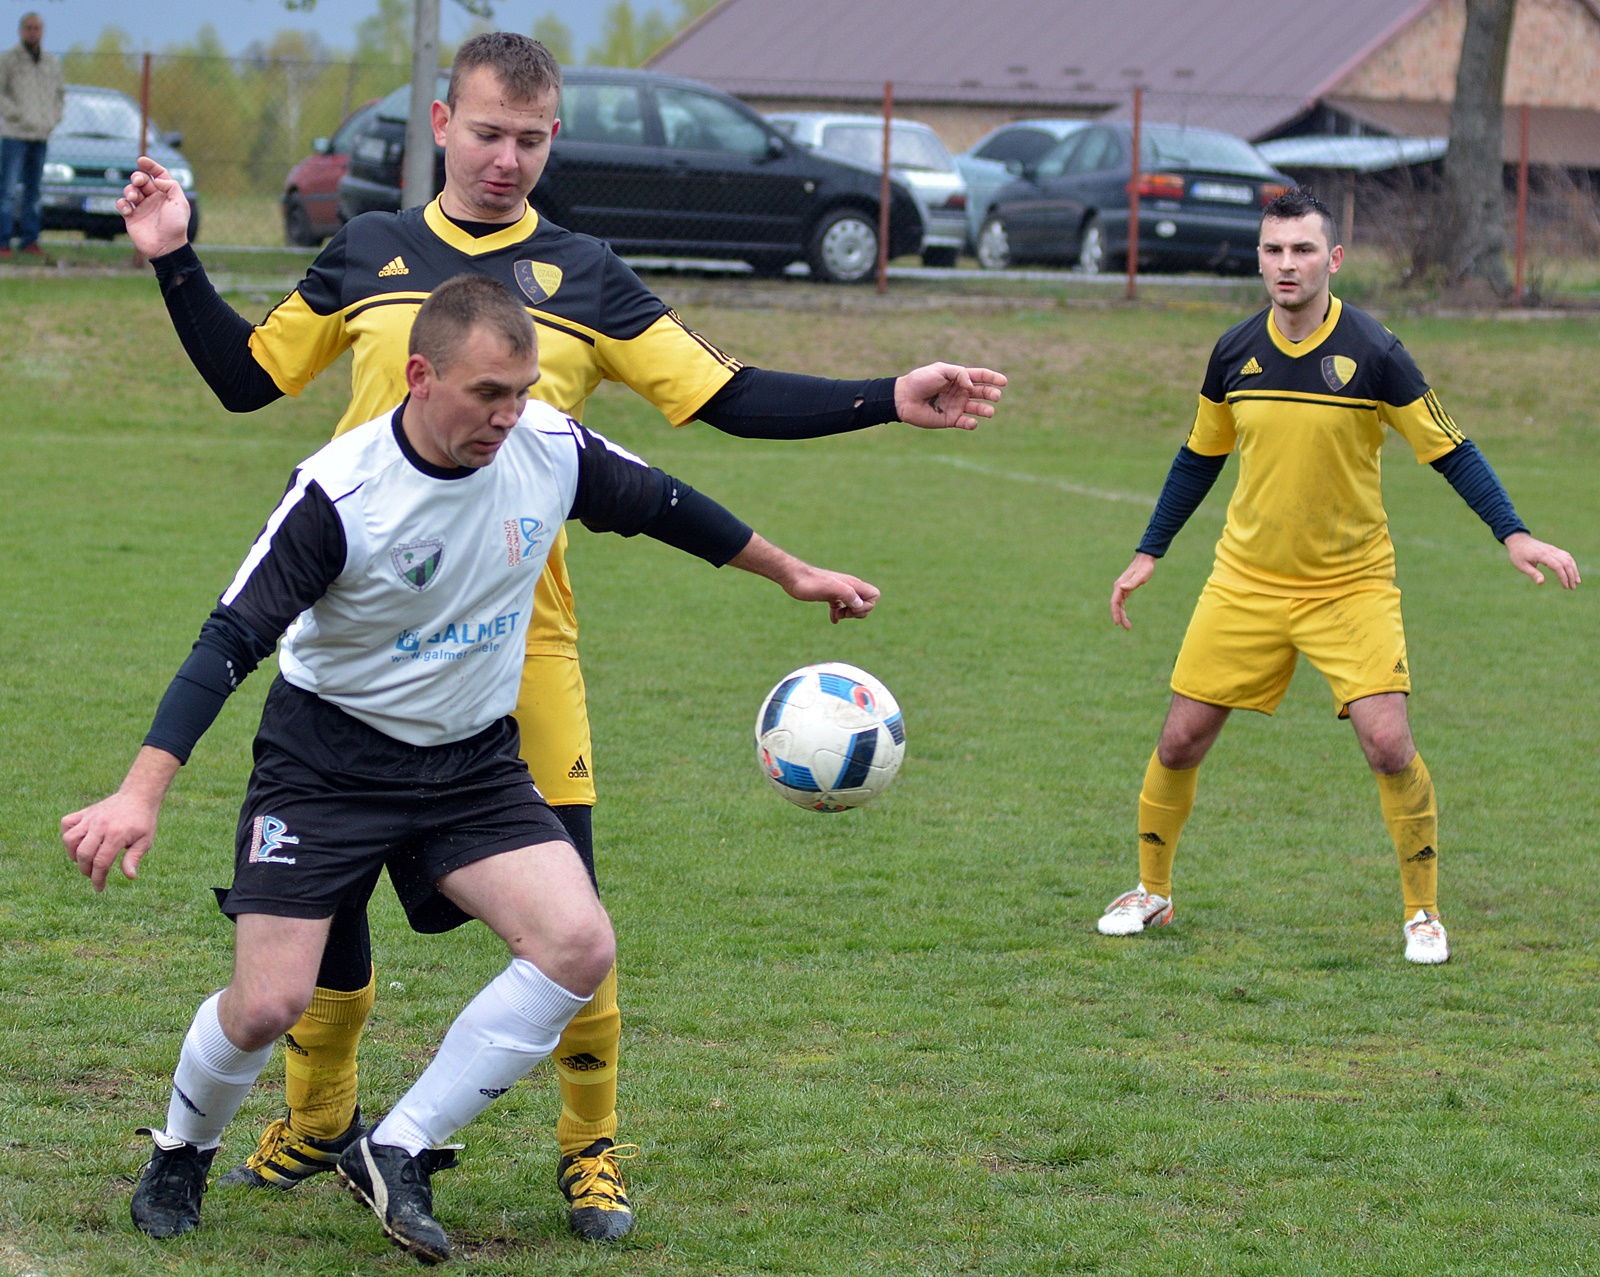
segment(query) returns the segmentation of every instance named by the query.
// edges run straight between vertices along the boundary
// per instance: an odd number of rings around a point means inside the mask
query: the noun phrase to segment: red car
[[[319,245],[343,225],[337,210],[337,188],[348,167],[350,146],[376,112],[379,99],[373,99],[357,109],[343,121],[331,138],[317,138],[313,144],[313,151],[294,166],[287,176],[281,202],[286,242],[291,245],[313,247]]]

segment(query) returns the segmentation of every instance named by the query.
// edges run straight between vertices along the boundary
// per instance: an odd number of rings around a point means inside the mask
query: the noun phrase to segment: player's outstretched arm
[[[152,844],[161,805],[172,780],[181,765],[180,760],[163,749],[143,745],[118,791],[61,819],[61,834],[68,854],[98,893],[103,891],[113,863],[121,857],[121,871],[129,880],[136,876],[138,864]]]
[[[817,568],[784,551],[753,532],[748,543],[727,564],[777,582],[791,597],[802,601],[825,602],[829,605],[830,621],[834,623],[847,618],[863,618],[871,611],[880,595],[878,588],[851,575]]]
[[[946,428],[975,429],[980,420],[993,417],[1008,380],[1002,373],[984,368],[972,368],[939,362],[920,367],[896,379],[894,390],[895,409],[899,421],[925,428]]]
[[[1540,540],[1525,532],[1516,532],[1506,537],[1504,543],[1512,566],[1530,578],[1537,584],[1543,584],[1545,577],[1538,569],[1541,565],[1553,572],[1564,589],[1574,589],[1581,583],[1581,577],[1577,564],[1570,553],[1554,545]]]
[[[1127,613],[1126,602],[1132,592],[1147,582],[1153,575],[1157,561],[1152,555],[1140,552],[1135,554],[1129,566],[1114,582],[1110,601],[1111,615],[1114,622],[1126,630],[1131,630],[1131,621]]]
[[[141,156],[117,204],[133,246],[146,258],[164,256],[188,243],[189,203],[180,185],[160,163],[147,156]]]

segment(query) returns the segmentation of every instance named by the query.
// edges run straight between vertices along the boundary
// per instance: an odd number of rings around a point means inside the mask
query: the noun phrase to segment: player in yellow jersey
[[[1222,335],[1212,353],[1192,430],[1176,457],[1135,557],[1111,589],[1111,618],[1128,629],[1127,597],[1151,578],[1158,559],[1214,483],[1229,452],[1239,454],[1239,474],[1211,574],[1198,602],[1172,673],[1172,704],[1146,772],[1138,806],[1140,884],[1112,901],[1097,924],[1101,933],[1120,937],[1169,923],[1173,916],[1172,864],[1180,835],[1195,802],[1198,768],[1234,708],[1275,712],[1301,653],[1329,680],[1338,715],[1349,719],[1377,783],[1382,815],[1399,857],[1407,960],[1442,964],[1451,950],[1437,907],[1437,815],[1432,780],[1413,742],[1406,709],[1410,682],[1391,540],[1380,491],[1379,454],[1387,427],[1406,439],[1418,461],[1438,470],[1505,545],[1511,564],[1539,584],[1545,567],[1569,590],[1581,581],[1572,555],[1529,534],[1488,462],[1459,431],[1397,338],[1371,317],[1331,296],[1330,280],[1343,258],[1332,216],[1311,193],[1296,188],[1265,207],[1258,252],[1270,306]]]
[[[601,380],[621,381],[655,404],[675,427],[696,419],[740,437],[803,439],[897,420],[924,427],[971,428],[994,412],[1006,378],[990,370],[935,362],[893,379],[839,381],[746,367],[688,329],[602,242],[548,223],[527,204],[559,127],[560,68],[541,44],[525,37],[497,31],[464,42],[455,60],[447,102],[432,104],[434,135],[445,151],[445,189],[424,208],[360,215],[333,237],[297,288],[255,326],[221,300],[187,239],[187,200],[158,163],[142,157],[120,204],[131,240],[152,262],[173,322],[191,360],[227,408],[245,412],[301,390],[348,348],[352,353],[352,399],[338,430],[369,419],[403,399],[406,334],[423,299],[440,282],[465,270],[490,274],[525,301],[539,331],[541,377],[532,393],[576,417]],[[336,914],[310,1009],[285,1037],[287,1118],[267,1128],[254,1155],[220,1182],[286,1188],[332,1167],[361,1132],[355,1052],[376,988],[364,909],[358,906]],[[592,873],[593,764],[563,534],[538,585],[517,717],[529,768]],[[615,1103],[620,1025],[614,973],[568,1027],[554,1055],[561,1091],[558,1182],[570,1204],[572,1229],[587,1240],[605,1241],[625,1235],[633,1221],[617,1156]],[[445,901],[412,913],[412,926],[435,931],[464,921]]]

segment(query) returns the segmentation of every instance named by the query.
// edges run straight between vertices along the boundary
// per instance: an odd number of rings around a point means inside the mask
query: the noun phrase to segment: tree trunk
[[[1443,160],[1443,189],[1436,199],[1427,233],[1415,254],[1419,270],[1442,275],[1445,285],[1455,287],[1474,279],[1486,283],[1503,297],[1510,289],[1505,260],[1506,239],[1503,188],[1503,95],[1515,0],[1465,0],[1466,22],[1451,113],[1448,150]]]

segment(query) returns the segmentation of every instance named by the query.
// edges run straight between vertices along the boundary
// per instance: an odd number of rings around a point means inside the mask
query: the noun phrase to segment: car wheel
[[[1007,230],[1002,220],[997,216],[989,216],[981,227],[976,241],[975,254],[980,266],[985,269],[994,270],[1006,269],[1013,264]]]
[[[875,217],[856,209],[838,209],[824,216],[811,237],[807,253],[808,265],[814,277],[823,282],[850,283],[863,281],[872,275],[876,267],[879,241]]]
[[[922,262],[925,267],[943,269],[952,268],[957,264],[958,250],[952,247],[942,246],[925,249],[922,254]]]
[[[283,202],[283,216],[285,240],[288,245],[303,247],[316,247],[321,241],[321,237],[316,234],[311,225],[308,212],[297,192],[285,195]]]
[[[1100,274],[1106,265],[1106,258],[1104,238],[1098,218],[1091,214],[1081,229],[1077,262],[1078,270],[1087,275]]]

